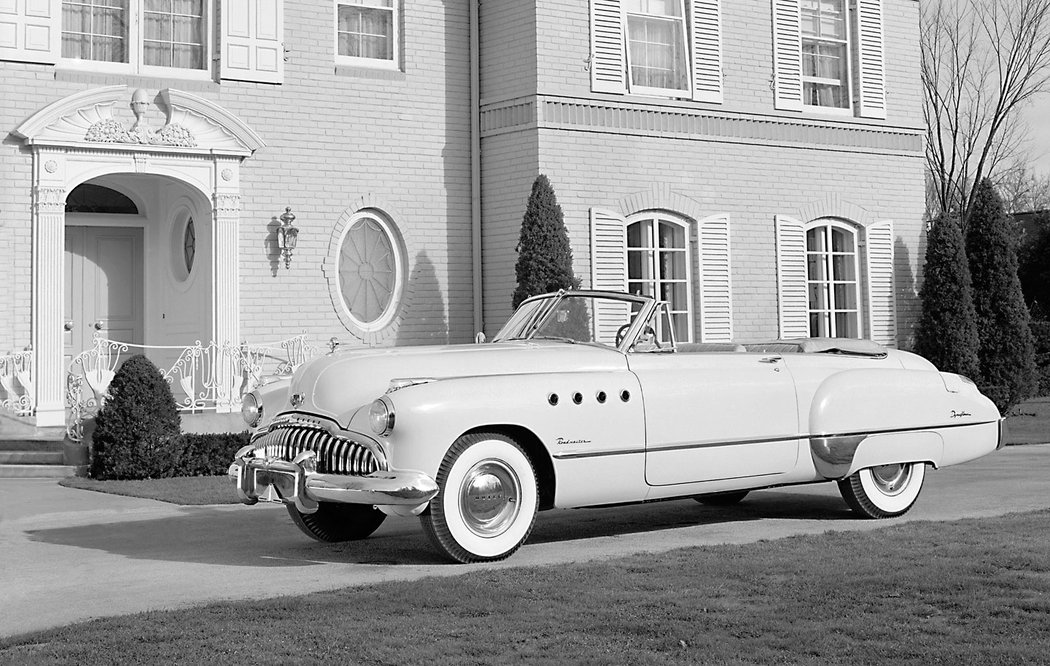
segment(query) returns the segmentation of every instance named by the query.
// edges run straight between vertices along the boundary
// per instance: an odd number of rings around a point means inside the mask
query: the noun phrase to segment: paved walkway
[[[0,637],[96,618],[149,610],[187,607],[213,601],[280,596],[385,581],[463,574],[481,567],[442,564],[430,548],[416,519],[391,519],[368,541],[339,545],[318,544],[298,532],[281,506],[224,506],[188,507],[65,488],[47,479],[0,479]],[[508,561],[484,566],[498,568],[604,559],[686,546],[728,544],[837,530],[870,530],[914,520],[939,520],[991,516],[1050,507],[1050,444],[1008,448],[974,462],[930,473],[916,507],[903,518],[887,521],[853,520],[833,483],[755,492],[738,507],[715,509],[687,500],[626,507],[542,512],[530,541]]]

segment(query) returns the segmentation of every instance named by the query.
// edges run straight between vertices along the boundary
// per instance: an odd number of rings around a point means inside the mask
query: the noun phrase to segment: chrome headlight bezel
[[[379,436],[384,436],[388,434],[393,430],[395,422],[395,415],[393,407],[389,400],[385,396],[377,399],[370,405],[369,412],[369,421],[372,431]]]
[[[255,392],[249,392],[242,398],[241,413],[242,418],[250,428],[254,428],[261,422],[263,415],[263,404]]]

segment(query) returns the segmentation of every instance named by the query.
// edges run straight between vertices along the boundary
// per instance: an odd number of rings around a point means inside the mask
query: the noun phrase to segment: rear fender
[[[843,478],[860,469],[877,465],[908,462],[927,462],[936,466],[961,462],[994,450],[996,442],[990,439],[990,449],[971,455],[949,455],[947,451],[965,432],[983,429],[985,424],[997,422],[999,415],[993,404],[971,385],[954,380],[954,375],[923,370],[887,369],[858,369],[836,373],[825,380],[816,391],[810,410],[810,448],[816,470],[826,478]],[[951,442],[944,441],[951,434]]]

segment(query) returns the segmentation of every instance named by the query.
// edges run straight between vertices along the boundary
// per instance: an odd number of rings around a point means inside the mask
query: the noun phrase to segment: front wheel
[[[302,513],[292,504],[285,505],[293,521],[305,534],[321,542],[339,542],[364,539],[377,530],[387,516],[371,505],[346,504],[327,502],[320,502],[317,512],[308,514]]]
[[[523,544],[532,530],[538,505],[538,497],[536,477],[531,463],[524,451],[510,438],[497,433],[478,433],[460,437],[449,450],[439,468],[436,481],[440,489],[421,518],[424,530],[435,547],[451,559],[462,563],[500,560],[509,556]]]
[[[863,469],[838,482],[839,489],[844,499],[854,512],[866,518],[886,518],[902,515],[910,509],[918,497],[924,480],[926,466],[923,462],[914,463],[892,464]]]

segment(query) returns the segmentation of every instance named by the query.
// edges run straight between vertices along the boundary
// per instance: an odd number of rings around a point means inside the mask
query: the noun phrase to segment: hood
[[[297,370],[292,380],[288,395],[302,395],[302,403],[295,409],[327,415],[344,424],[357,409],[368,404],[385,393],[391,380],[397,378],[427,378],[442,379],[474,376],[535,373],[607,371],[627,368],[625,357],[618,351],[589,345],[549,342],[514,341],[516,342],[463,345],[380,348],[343,351],[310,360]]]

